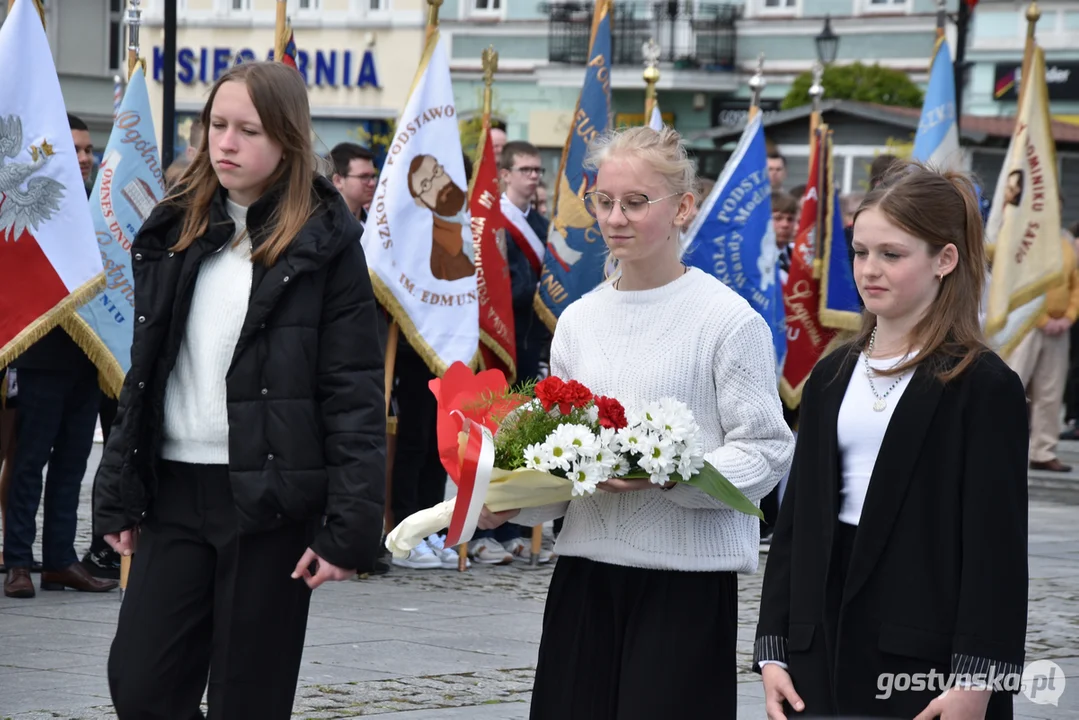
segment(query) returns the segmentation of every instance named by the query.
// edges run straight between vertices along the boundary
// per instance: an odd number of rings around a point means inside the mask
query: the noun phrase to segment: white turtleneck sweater
[[[663,287],[641,291],[621,291],[607,285],[568,306],[559,319],[551,349],[551,375],[583,382],[594,394],[615,397],[631,411],[667,396],[687,403],[701,429],[705,458],[752,501],[759,504],[791,466],[794,438],[783,418],[776,382],[776,362],[771,334],[765,321],[744,299],[705,272],[694,268]],[[597,493],[565,503],[524,510],[512,521],[528,527],[565,515],[565,521],[554,551],[561,555],[578,556],[612,564],[655,569],[755,572],[759,557],[759,519],[730,509],[694,487],[680,484],[667,491],[656,487],[627,493]]]
[[[168,379],[165,396],[164,433],[161,457],[171,461],[195,464],[227,464],[229,431],[226,401],[226,377],[247,311],[252,282],[251,242],[246,231],[247,208],[228,200],[228,213],[236,225],[234,236],[222,249],[202,261],[196,281],[190,310],[176,363]]]

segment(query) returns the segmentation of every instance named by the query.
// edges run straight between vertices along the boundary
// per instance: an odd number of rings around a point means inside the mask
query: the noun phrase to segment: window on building
[[[108,56],[109,60],[108,71],[116,71],[124,67],[125,48],[124,37],[124,0],[109,0],[109,52]]]
[[[379,11],[388,9],[389,0],[369,0],[369,10],[375,11]]]
[[[318,10],[320,7],[320,0],[299,0],[299,10]]]
[[[796,8],[797,0],[763,0],[763,4],[766,9],[792,9]]]
[[[868,4],[872,7],[906,6],[906,0],[868,0]]]
[[[496,12],[501,10],[502,4],[501,0],[473,0],[473,10],[478,13],[491,12]]]
[[[241,11],[250,10],[251,6],[251,0],[229,0],[229,6],[231,10],[236,11]]]

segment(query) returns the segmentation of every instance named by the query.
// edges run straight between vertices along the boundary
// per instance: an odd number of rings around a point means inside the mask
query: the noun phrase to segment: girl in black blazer
[[[762,674],[769,719],[790,716],[883,718],[1010,718],[1023,667],[1027,600],[1027,425],[1024,390],[1016,374],[983,345],[978,316],[986,265],[981,218],[973,186],[966,177],[903,163],[862,202],[854,223],[855,277],[865,308],[862,330],[851,343],[821,360],[803,388],[801,426],[789,482],[766,566],[753,668]]]

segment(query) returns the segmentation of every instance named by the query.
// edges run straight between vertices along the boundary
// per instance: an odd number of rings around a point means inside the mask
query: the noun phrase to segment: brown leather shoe
[[[105,592],[115,589],[119,583],[115,580],[105,580],[94,578],[78,561],[61,570],[57,571],[42,571],[40,584],[41,590],[50,591],[62,590],[69,588],[85,592]]]
[[[33,598],[36,593],[30,575],[29,568],[19,567],[14,568],[9,568],[4,583],[4,593],[7,597],[14,598]]]
[[[1072,471],[1072,467],[1061,463],[1059,459],[1055,458],[1048,461],[1034,461],[1030,462],[1030,469],[1037,470],[1047,471],[1067,473]]]

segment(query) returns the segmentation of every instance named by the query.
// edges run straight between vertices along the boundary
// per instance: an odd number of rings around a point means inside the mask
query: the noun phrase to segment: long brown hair
[[[894,163],[879,185],[868,193],[855,214],[854,219],[867,209],[878,209],[895,226],[927,243],[930,255],[935,257],[947,244],[953,244],[959,253],[956,268],[941,279],[938,293],[922,319],[913,328],[908,350],[918,346],[918,352],[912,359],[892,369],[877,371],[884,375],[900,374],[923,362],[927,362],[940,381],[947,382],[960,375],[986,348],[979,320],[979,312],[987,269],[982,220],[974,183],[968,175],[956,172],[937,172],[920,163],[907,161]],[[861,328],[849,347],[853,352],[865,348],[876,323],[876,316],[865,310]]]
[[[312,182],[316,172],[316,162],[312,148],[310,112],[307,89],[301,76],[295,69],[280,63],[266,62],[246,62],[230,68],[216,82],[202,111],[198,153],[178,181],[176,190],[164,200],[182,209],[184,219],[179,239],[171,250],[183,251],[208,230],[211,203],[220,186],[209,155],[208,138],[212,108],[218,90],[225,82],[239,82],[245,85],[266,133],[284,151],[282,161],[267,182],[267,188],[283,184],[282,196],[269,221],[269,236],[253,251],[252,258],[270,266],[280,257],[315,210]]]

